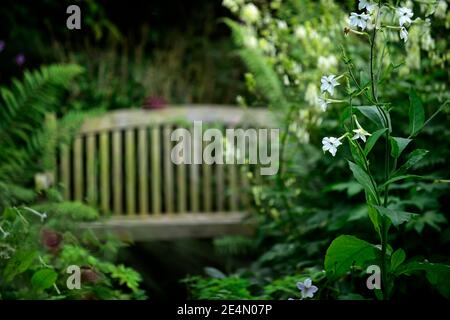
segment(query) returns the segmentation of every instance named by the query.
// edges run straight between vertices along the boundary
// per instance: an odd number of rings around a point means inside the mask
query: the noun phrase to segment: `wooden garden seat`
[[[172,106],[156,110],[133,109],[113,111],[85,120],[72,144],[59,146],[57,158],[57,168],[53,174],[57,182],[62,186],[65,199],[85,202],[100,209],[102,213],[112,217],[88,226],[100,233],[106,230],[114,230],[123,237],[130,237],[135,240],[166,239],[189,237],[210,237],[228,234],[248,234],[251,230],[251,220],[247,221],[246,214],[248,181],[246,172],[240,166],[228,164],[220,165],[176,165],[171,162],[170,154],[175,142],[170,142],[170,135],[173,129],[180,127],[191,129],[194,120],[201,120],[205,124],[213,125],[222,129],[240,126],[266,127],[270,121],[268,112],[264,109],[244,109],[234,106],[189,105],[185,106]]]

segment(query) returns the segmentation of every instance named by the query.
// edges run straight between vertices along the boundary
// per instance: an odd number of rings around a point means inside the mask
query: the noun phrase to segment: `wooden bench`
[[[66,200],[82,201],[99,208],[102,213],[112,218],[88,225],[99,233],[112,229],[123,237],[130,237],[135,240],[211,237],[229,234],[249,234],[252,230],[252,222],[247,217],[249,180],[247,176],[250,169],[237,165],[173,164],[170,154],[175,142],[171,142],[170,135],[174,129],[180,127],[191,129],[194,121],[201,121],[205,124],[222,129],[242,126],[263,127],[272,122],[269,113],[264,109],[243,109],[235,106],[193,105],[171,106],[156,110],[133,109],[113,111],[85,120],[79,132],[71,145],[61,145],[58,150],[54,178],[63,188],[63,195]]]

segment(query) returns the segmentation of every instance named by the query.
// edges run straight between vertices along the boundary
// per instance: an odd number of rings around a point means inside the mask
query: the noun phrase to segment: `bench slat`
[[[173,167],[171,157],[171,148],[172,144],[170,139],[171,131],[172,131],[171,126],[167,125],[163,128],[164,154],[164,189],[165,211],[169,214],[174,213],[174,189]]]
[[[125,133],[125,157],[126,155],[125,163],[126,185],[126,197],[127,215],[134,215],[136,212],[136,205],[135,201],[136,191],[136,186],[135,184],[136,180],[135,176],[136,176],[135,150],[134,131],[133,129],[128,129]]]
[[[140,211],[141,215],[145,215],[149,213],[148,202],[148,141],[148,132],[146,128],[139,128],[138,139],[138,144],[139,152],[138,150],[139,168],[139,193]]]
[[[177,196],[178,212],[183,213],[187,211],[186,187],[186,165],[184,164],[180,164],[178,165],[177,166]],[[187,138],[185,133],[183,131],[183,141]],[[184,153],[183,156],[185,156]]]
[[[161,212],[161,167],[160,160],[161,156],[160,139],[160,131],[159,127],[153,127],[151,131],[152,135],[152,153],[151,157],[152,169],[151,178],[152,176],[152,210],[154,214],[160,214]]]
[[[100,157],[100,186],[101,208],[103,213],[106,213],[110,211],[110,173],[109,140],[109,136],[108,132],[102,132],[100,135],[100,139],[99,143],[100,143],[99,149]]]
[[[87,202],[94,207],[97,203],[97,181],[96,158],[96,139],[95,135],[88,135],[87,138]]]
[[[70,170],[70,152],[69,148],[66,144],[62,144],[60,147],[60,166],[61,182],[63,186],[63,196],[65,200],[70,200],[71,190],[71,182],[70,177],[71,179]]]
[[[84,197],[83,190],[84,177],[83,164],[83,142],[82,137],[76,137],[74,143],[74,185],[75,183],[74,190],[74,198],[78,201],[82,201]]]
[[[122,151],[122,138],[121,131],[114,131],[112,137],[113,141],[113,182],[112,180],[113,188],[113,209],[115,215],[120,215],[122,212]]]
[[[212,191],[213,189],[211,177],[212,166],[205,163],[204,162],[202,167],[203,171],[203,175],[202,179],[203,185],[203,210],[206,212],[211,212],[212,210]],[[209,144],[209,142],[204,142],[205,145]]]

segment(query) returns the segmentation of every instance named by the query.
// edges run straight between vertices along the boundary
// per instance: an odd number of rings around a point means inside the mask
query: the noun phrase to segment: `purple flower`
[[[318,291],[318,287],[312,285],[312,280],[309,278],[308,278],[303,281],[305,282],[299,282],[297,283],[297,287],[301,292],[302,299],[309,298],[313,298],[315,292],[316,293]]]
[[[151,96],[146,98],[142,107],[144,109],[159,109],[165,107],[166,103],[165,99],[163,97],[155,96]]]
[[[0,52],[2,52],[4,50],[5,46],[5,41],[1,40],[0,41]]]
[[[22,66],[25,62],[25,55],[21,53],[19,54],[15,57],[15,61],[17,65]]]

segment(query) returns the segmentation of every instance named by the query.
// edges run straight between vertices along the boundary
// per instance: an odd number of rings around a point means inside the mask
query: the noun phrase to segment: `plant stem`
[[[381,235],[381,249],[382,253],[381,260],[381,288],[383,295],[383,300],[388,298],[387,264],[386,257],[388,241],[388,230],[389,226],[386,218],[382,218],[380,230]],[[370,70],[371,86],[372,98],[378,106],[378,101],[374,70],[374,57],[376,45],[377,26],[381,8],[381,0],[379,0],[378,5],[379,11],[378,11],[372,36],[370,43]],[[385,159],[385,176],[384,174],[385,181],[388,181],[390,170],[389,140],[390,136],[388,118],[384,111],[381,107],[377,107],[380,111],[385,119],[385,123],[388,130],[386,130]],[[386,207],[388,202],[388,186],[386,186],[384,192],[384,207]]]

